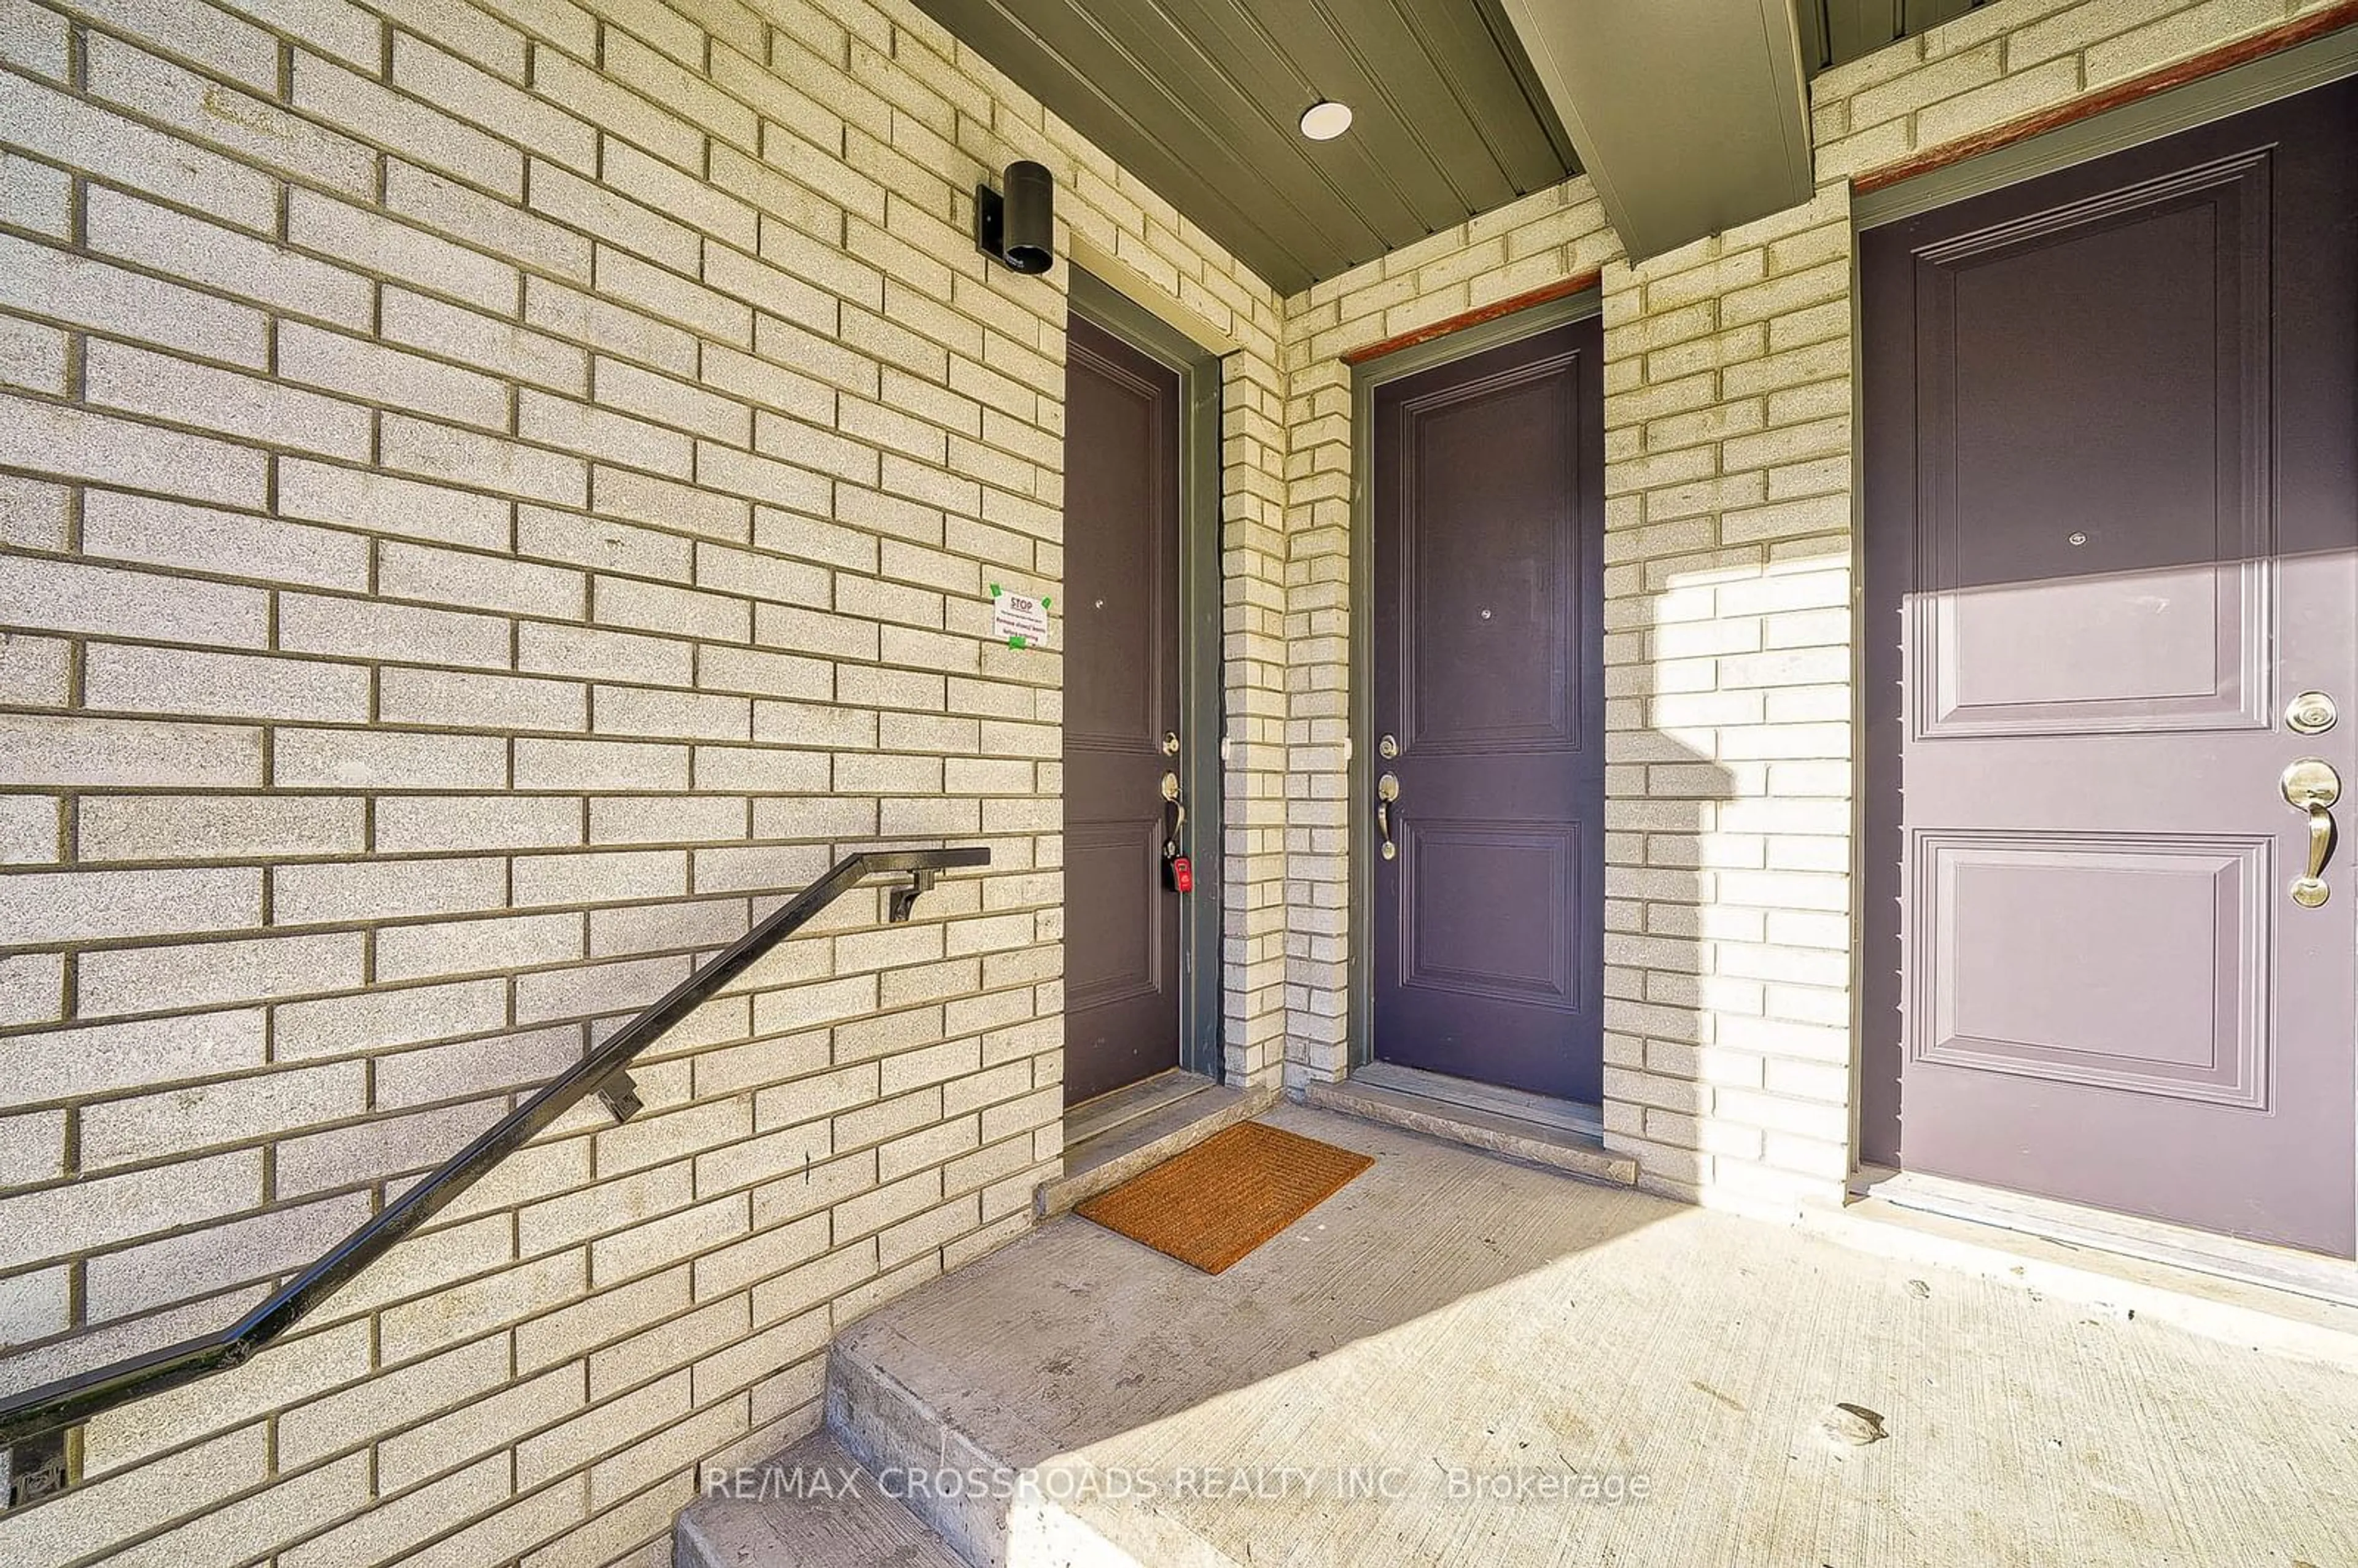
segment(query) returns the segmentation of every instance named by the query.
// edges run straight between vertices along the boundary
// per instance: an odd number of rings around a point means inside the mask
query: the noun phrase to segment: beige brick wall
[[[1292,695],[1287,995],[1289,1082],[1336,1076],[1347,1069],[1347,871],[1358,820],[1343,798],[1350,614],[1351,381],[1342,353],[1601,266],[1606,361],[1607,823],[1605,1120],[1608,1143],[1637,1155],[1646,1185],[1702,1201],[1770,1214],[1838,1198],[1851,1161],[1853,1028],[1853,327],[1850,177],[2077,97],[2318,8],[2319,0],[1998,0],[1952,23],[1819,76],[1812,87],[1821,187],[1812,202],[1633,266],[1621,258],[1587,180],[1578,178],[1319,285],[1287,302],[1284,352],[1291,389],[1287,529]]]
[[[1831,1195],[1848,1171],[1851,798],[1850,232],[1844,187],[1828,186],[1809,204],[1635,267],[1617,261],[1606,267],[1607,822],[1606,1117],[1607,1141],[1638,1156],[1649,1184],[1683,1195],[1746,1205]]]
[[[1061,225],[1227,338],[1224,532],[1230,714],[1227,1034],[1233,1074],[1275,1076],[1282,1052],[1283,485],[1279,300],[1174,211],[902,0],[565,0],[0,1],[0,1376],[11,1389],[222,1323],[371,1211],[847,849],[882,840],[989,843],[991,871],[944,882],[906,926],[880,926],[880,894],[859,894],[674,1033],[636,1070],[646,1111],[621,1128],[585,1108],[252,1365],[92,1423],[84,1490],[0,1520],[0,1559],[17,1565],[276,1560],[287,1565],[660,1563],[698,1460],[771,1452],[816,1422],[824,1343],[850,1316],[1022,1231],[1033,1184],[1061,1155],[1060,654],[990,643],[985,585],[1058,589],[1065,281],[986,268],[968,239],[973,182],[1020,156],[1056,171]]]

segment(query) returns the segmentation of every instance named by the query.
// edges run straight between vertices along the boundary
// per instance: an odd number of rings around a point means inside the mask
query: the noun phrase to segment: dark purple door
[[[1162,849],[1169,828],[1161,782],[1178,764],[1164,745],[1180,730],[1179,485],[1180,384],[1177,373],[1077,316],[1068,323],[1063,607],[1066,1104],[1078,1103],[1179,1064],[1182,911],[1163,878]]]
[[[1915,1169],[2347,1256],[2358,1236],[2358,896],[2348,844],[2312,843],[2312,812],[2286,799],[2283,774],[2296,762],[2358,784],[2358,83],[2342,83],[1867,233],[1862,251],[1872,710],[1870,838],[1885,868],[1869,892],[1868,1017],[1898,1033],[1897,1124],[1888,1096],[1893,1049],[1871,1054],[1867,1149]],[[2318,853],[2325,901],[2292,895]],[[2346,710],[2330,729],[2313,724],[2322,700]]]
[[[1372,475],[1375,536],[1373,719],[1379,755],[1362,771],[1398,787],[1382,814],[1395,854],[1383,859],[1384,830],[1371,817],[1374,1054],[1386,1061],[1571,1099],[1595,1102],[1601,1091],[1603,813],[1601,325],[1592,317],[1384,384],[1376,391]]]

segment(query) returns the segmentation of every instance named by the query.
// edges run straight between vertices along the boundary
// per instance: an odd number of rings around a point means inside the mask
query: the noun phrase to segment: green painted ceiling
[[[1288,294],[1563,178],[1578,168],[1572,145],[1498,0],[917,0],[923,8],[1127,167],[1273,287]],[[1854,57],[1968,8],[1976,0],[1798,0],[1803,65],[1812,70]],[[1302,111],[1323,97],[1344,101],[1356,112],[1352,130],[1333,142],[1310,143],[1297,130]]]
[[[1980,6],[1985,0],[1797,0],[1796,6],[1804,65],[1812,71],[1854,59],[1906,37],[1916,35]]]
[[[1563,178],[1574,169],[1572,149],[1504,20],[1481,0],[921,0],[921,6],[1119,160],[1274,287],[1288,293]],[[1324,97],[1347,102],[1356,113],[1352,130],[1331,143],[1308,142],[1297,129],[1302,111]]]

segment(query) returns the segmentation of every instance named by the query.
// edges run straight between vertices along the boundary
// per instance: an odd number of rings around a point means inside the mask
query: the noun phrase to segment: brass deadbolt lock
[[[2288,727],[2299,734],[2312,735],[2322,733],[2331,729],[2337,721],[2338,710],[2331,697],[2322,691],[2309,690],[2299,694],[2288,704],[2285,716]]]

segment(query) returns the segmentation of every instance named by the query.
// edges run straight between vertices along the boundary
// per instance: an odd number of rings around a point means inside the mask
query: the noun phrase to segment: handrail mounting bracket
[[[71,1481],[67,1429],[55,1429],[22,1438],[0,1451],[5,1461],[5,1510],[13,1510],[66,1491]]]
[[[911,918],[916,900],[933,888],[937,874],[933,868],[917,868],[910,873],[908,885],[892,887],[889,892],[888,923],[905,923]]]
[[[644,1108],[637,1092],[634,1081],[628,1073],[618,1071],[605,1081],[597,1091],[599,1098],[617,1123],[626,1122]]]

